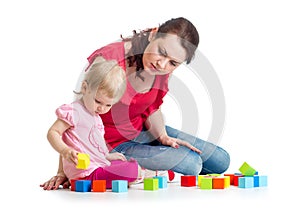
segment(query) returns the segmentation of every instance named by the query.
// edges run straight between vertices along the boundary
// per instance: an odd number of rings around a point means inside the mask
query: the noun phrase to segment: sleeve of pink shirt
[[[79,117],[75,117],[77,112],[75,112],[71,104],[64,104],[62,105],[56,109],[56,112],[55,112],[58,118],[58,119],[62,120],[67,123],[71,126],[77,125],[76,124],[76,122],[78,118]]]

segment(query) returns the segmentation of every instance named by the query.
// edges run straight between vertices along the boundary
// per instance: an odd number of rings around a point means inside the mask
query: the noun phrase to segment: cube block
[[[156,176],[152,178],[157,179],[158,179],[158,186],[161,190],[163,188],[167,188],[167,177],[165,176]]]
[[[256,171],[255,169],[250,166],[247,162],[244,162],[240,168],[239,167],[239,171],[244,175],[247,176],[251,176],[255,175]]]
[[[196,176],[192,175],[182,175],[181,178],[181,186],[187,187],[196,186]]]
[[[145,178],[144,181],[144,190],[152,190],[152,191],[160,189],[159,188],[159,179],[157,178]]]
[[[117,193],[124,192],[128,192],[128,181],[126,180],[113,180],[112,183],[112,192],[119,192]]]
[[[214,178],[210,177],[203,177],[201,178],[200,187],[199,185],[200,189],[208,189],[206,190],[212,189],[213,185],[212,187],[212,179]]]
[[[82,153],[78,153],[78,162],[76,168],[79,169],[87,169],[90,164],[90,159],[88,154]]]
[[[241,188],[253,188],[254,186],[254,181],[253,176],[245,176],[243,177],[239,177],[238,180],[238,187]]]
[[[105,192],[106,190],[106,180],[93,180],[92,185],[92,191],[95,192]]]
[[[212,180],[212,188],[215,189],[224,189],[225,187],[225,178],[223,177],[213,177]]]
[[[77,180],[75,183],[75,191],[78,192],[90,192],[91,190],[91,180]]]

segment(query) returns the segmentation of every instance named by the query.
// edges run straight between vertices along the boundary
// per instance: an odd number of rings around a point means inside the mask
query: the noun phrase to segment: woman
[[[222,173],[226,171],[229,166],[230,160],[229,154],[223,149],[218,146],[173,128],[164,125],[162,114],[160,108],[164,97],[168,91],[168,80],[171,73],[180,65],[185,62],[189,64],[193,58],[199,43],[199,36],[197,31],[193,24],[185,18],[179,17],[167,21],[157,28],[144,30],[139,33],[134,32],[133,36],[128,38],[124,38],[119,42],[112,43],[97,50],[88,57],[89,64],[92,64],[102,57],[108,60],[112,59],[117,61],[120,66],[125,70],[127,79],[127,87],[123,96],[119,102],[114,105],[108,113],[101,115],[105,128],[105,139],[109,147],[110,151],[123,153],[127,158],[134,158],[143,167],[152,170],[171,170],[181,174],[194,175],[212,173]],[[59,185],[63,184],[63,187],[69,187],[60,161],[58,174],[40,186],[46,189],[58,189]]]

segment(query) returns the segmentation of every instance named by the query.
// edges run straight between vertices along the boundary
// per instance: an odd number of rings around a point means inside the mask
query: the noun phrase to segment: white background
[[[150,1],[130,0],[126,1],[75,0],[65,1],[12,0],[0,2],[0,62],[1,76],[0,89],[2,94],[0,114],[1,130],[1,189],[5,194],[1,201],[10,206],[19,205],[23,206],[64,207],[70,206],[72,200],[57,199],[56,193],[48,194],[39,188],[39,184],[56,174],[57,166],[57,155],[47,142],[46,131],[55,119],[54,110],[59,104],[71,102],[73,98],[72,92],[82,69],[86,63],[86,58],[96,49],[119,38],[120,34],[131,35],[132,30],[138,30],[157,26],[170,18],[182,16],[191,20],[200,32],[200,42],[199,49],[211,63],[222,84],[226,102],[226,123],[220,144],[231,154],[231,164],[228,172],[236,172],[241,164],[246,161],[263,174],[269,176],[269,196],[259,201],[266,206],[283,206],[289,202],[296,202],[293,190],[300,187],[296,177],[299,170],[297,144],[299,140],[299,119],[300,115],[299,88],[300,54],[299,7],[296,0],[274,1],[259,0],[247,1],[234,0],[220,1],[197,1],[193,0],[175,1],[154,0]],[[210,128],[211,109],[207,95],[200,82],[187,77],[187,84],[197,99],[201,128],[198,134],[203,139],[207,138]],[[180,127],[180,110],[173,106],[174,102],[168,96],[163,108],[167,123]],[[212,207],[216,204],[208,203],[200,198],[189,204],[200,206]],[[230,206],[235,202],[257,202],[243,197],[230,199],[226,204]]]

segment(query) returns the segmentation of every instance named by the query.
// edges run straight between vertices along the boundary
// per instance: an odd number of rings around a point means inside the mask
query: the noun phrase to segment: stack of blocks
[[[238,180],[236,184],[239,188],[245,188],[262,187],[266,187],[267,185],[267,176],[259,176],[256,170],[249,165],[248,163],[244,162],[240,168],[239,167],[239,172],[240,170],[241,174],[237,174]]]
[[[225,175],[218,174],[214,174],[200,175],[197,177],[198,185],[199,189],[203,189],[207,190],[212,189],[224,189],[230,187],[231,185],[236,186],[240,188],[267,187],[267,176],[259,176],[257,171],[247,163],[245,161],[239,169],[241,173],[229,174],[223,174]],[[181,186],[186,187],[191,187],[196,186],[196,176],[190,175],[182,175],[181,178]]]

